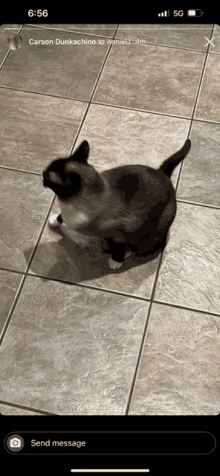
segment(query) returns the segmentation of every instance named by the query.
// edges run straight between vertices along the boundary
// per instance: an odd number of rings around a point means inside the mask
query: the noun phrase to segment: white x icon
[[[213,41],[215,37],[214,37],[210,40],[208,40],[205,36],[205,39],[209,42],[204,46],[207,46],[210,42],[211,44],[211,45],[215,47],[215,45],[211,43],[213,42],[211,41]]]

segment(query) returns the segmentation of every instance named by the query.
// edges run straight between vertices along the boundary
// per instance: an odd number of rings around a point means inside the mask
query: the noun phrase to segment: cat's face
[[[64,199],[79,194],[82,187],[81,178],[78,173],[73,171],[69,171],[68,162],[66,159],[59,159],[54,161],[53,161],[43,173],[43,185],[49,188],[59,197]]]
[[[72,156],[66,159],[58,159],[53,161],[42,174],[43,184],[46,187],[51,188],[58,197],[62,200],[66,200],[79,195],[82,189],[83,176],[91,175],[88,169],[93,168],[87,164],[87,161],[89,153],[89,145],[87,141],[84,141],[74,153]]]

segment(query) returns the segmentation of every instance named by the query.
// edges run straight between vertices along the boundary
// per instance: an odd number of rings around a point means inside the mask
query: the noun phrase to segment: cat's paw
[[[117,262],[111,258],[110,257],[108,261],[110,269],[120,269],[122,266],[124,262],[125,261],[119,262]],[[130,251],[128,251],[125,253],[124,260],[128,258],[132,255],[132,252]]]
[[[117,262],[115,261],[111,258],[109,258],[108,262],[110,269],[120,269],[122,267],[123,263],[124,262]]]
[[[55,215],[51,215],[49,218],[48,223],[51,228],[59,227],[60,225],[59,221],[57,219],[59,215],[57,214],[53,214]]]

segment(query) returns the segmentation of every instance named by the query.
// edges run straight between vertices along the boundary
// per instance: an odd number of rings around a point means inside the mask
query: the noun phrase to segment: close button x
[[[210,40],[208,40],[205,36],[205,39],[209,42],[204,46],[207,46],[210,42],[211,44],[211,45],[215,47],[215,45],[211,42],[213,41],[215,37],[214,37]]]

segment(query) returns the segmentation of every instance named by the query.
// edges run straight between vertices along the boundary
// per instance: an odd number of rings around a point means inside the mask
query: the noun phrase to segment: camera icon
[[[18,438],[14,438],[10,440],[10,447],[15,448],[15,447],[17,448],[21,447],[21,440]]]
[[[6,437],[5,441],[6,449],[10,450],[9,451],[14,453],[19,452],[24,448],[24,444],[25,444],[24,440],[22,436],[18,434],[13,434],[11,435]]]

